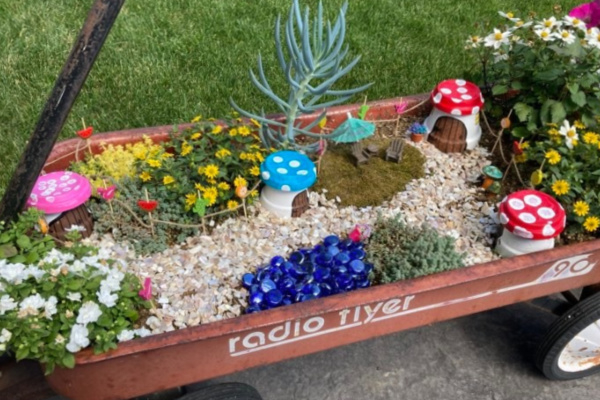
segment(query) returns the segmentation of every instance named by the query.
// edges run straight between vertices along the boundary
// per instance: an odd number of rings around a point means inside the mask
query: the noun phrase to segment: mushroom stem
[[[481,187],[484,189],[486,189],[491,186],[494,182],[494,179],[489,176],[486,175],[483,182]]]

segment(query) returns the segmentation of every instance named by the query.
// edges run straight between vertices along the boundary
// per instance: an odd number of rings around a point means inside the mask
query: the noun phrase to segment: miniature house
[[[49,226],[49,233],[62,241],[73,225],[82,226],[86,230],[80,233],[85,238],[91,235],[93,228],[92,218],[85,205],[92,192],[91,184],[85,177],[70,171],[59,171],[40,176],[37,180],[26,204],[27,208],[34,207],[44,212],[46,221]]]
[[[554,248],[555,238],[564,230],[566,223],[566,214],[559,202],[549,195],[535,190],[523,190],[511,194],[502,201],[499,207],[499,219],[504,227],[503,235],[498,239],[496,250],[501,257],[510,257],[539,251]]]
[[[308,194],[307,189],[316,182],[316,168],[313,162],[305,155],[295,151],[286,151],[273,152],[261,165],[261,177],[265,185],[262,190],[260,200],[263,207],[281,217],[298,217],[309,208]]]
[[[474,149],[478,145],[481,135],[481,128],[479,122],[479,113],[484,103],[480,89],[473,83],[460,79],[444,81],[438,84],[431,94],[433,106],[431,113],[424,121],[428,135],[428,141],[435,145],[439,150],[446,153],[461,152]]]

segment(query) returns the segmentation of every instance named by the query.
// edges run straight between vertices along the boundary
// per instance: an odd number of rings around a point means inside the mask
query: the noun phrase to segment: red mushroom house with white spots
[[[438,84],[431,94],[433,108],[429,116],[425,119],[424,123],[428,133],[428,140],[440,150],[447,153],[460,152],[477,148],[482,133],[479,121],[479,113],[484,103],[480,89],[473,83],[460,79],[444,80]]]
[[[502,257],[510,257],[549,249],[554,247],[556,237],[564,230],[566,223],[566,215],[565,211],[558,201],[548,194],[533,190],[524,190],[508,195],[499,205],[499,219],[504,227],[503,235],[498,239],[496,250]]]

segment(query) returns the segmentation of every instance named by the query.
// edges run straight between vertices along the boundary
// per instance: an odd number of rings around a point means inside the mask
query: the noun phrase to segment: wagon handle
[[[0,204],[0,221],[11,222],[24,207],[28,197],[53,147],[75,101],[96,59],[125,0],[95,0],[91,8],[75,43],[56,81],[53,89],[42,111],[34,131],[31,136],[15,170]]]

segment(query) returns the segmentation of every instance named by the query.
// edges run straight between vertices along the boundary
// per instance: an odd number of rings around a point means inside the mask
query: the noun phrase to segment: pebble
[[[214,228],[211,234],[187,238],[186,242],[149,256],[136,256],[132,248],[125,243],[117,243],[108,235],[86,239],[89,243],[103,248],[116,258],[122,259],[126,270],[143,278],[150,277],[153,281],[155,306],[145,325],[155,334],[241,315],[247,304],[247,293],[240,281],[245,272],[254,272],[256,267],[266,263],[275,255],[286,255],[299,247],[312,247],[330,234],[343,235],[351,231],[356,224],[373,224],[379,215],[390,218],[400,212],[405,223],[417,225],[427,223],[439,232],[456,238],[456,250],[466,253],[466,265],[473,265],[497,259],[490,247],[498,229],[493,204],[481,200],[481,189],[473,184],[482,167],[489,163],[487,150],[480,148],[461,154],[444,154],[425,141],[417,144],[406,142],[416,147],[426,156],[425,177],[410,182],[404,191],[397,194],[389,201],[375,207],[339,207],[340,198],[326,199],[326,189],[319,193],[313,192],[309,194],[310,209],[300,218],[282,219],[262,210],[259,203],[249,208],[250,218],[241,217],[227,220]]]

